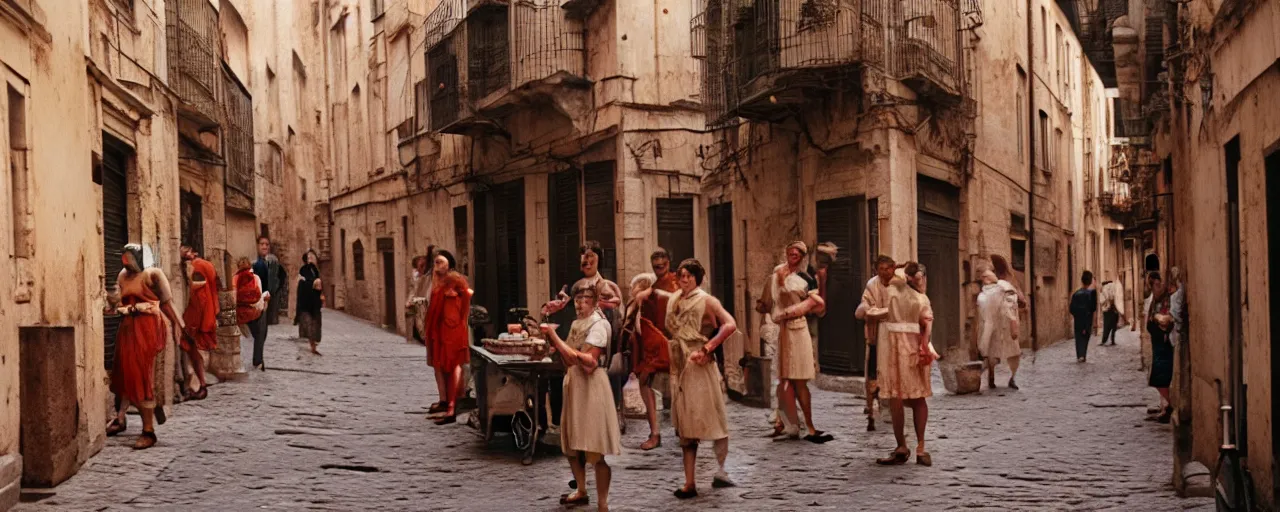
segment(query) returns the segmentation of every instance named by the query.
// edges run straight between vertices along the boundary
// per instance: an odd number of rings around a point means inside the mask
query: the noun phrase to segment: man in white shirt
[[[1110,271],[1105,271],[1106,279],[1102,284],[1098,299],[1103,321],[1103,329],[1100,346],[1107,345],[1109,339],[1111,345],[1115,345],[1115,337],[1120,320],[1124,318],[1124,294],[1121,282],[1110,280]]]

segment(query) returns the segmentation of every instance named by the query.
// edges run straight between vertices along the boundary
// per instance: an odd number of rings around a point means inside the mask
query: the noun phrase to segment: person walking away
[[[322,286],[318,264],[318,254],[309,248],[303,257],[303,264],[299,271],[296,305],[296,313],[299,332],[299,338],[308,339],[311,352],[316,355],[322,355],[318,350],[318,346],[321,342]]]
[[[1015,379],[1020,360],[1021,348],[1018,339],[1020,328],[1017,307],[1017,295],[1011,284],[998,278],[992,270],[986,270],[981,273],[982,290],[977,299],[978,318],[980,323],[978,341],[979,354],[985,360],[988,371],[988,389],[995,389],[995,367],[1001,360],[1009,366],[1011,373],[1008,385],[1011,389],[1018,389]]]
[[[1158,272],[1151,272],[1148,276],[1148,282],[1151,289],[1150,304],[1146,314],[1146,328],[1151,338],[1152,360],[1148,383],[1150,387],[1156,388],[1161,398],[1161,411],[1155,419],[1161,423],[1169,423],[1173,411],[1170,398],[1169,389],[1172,381],[1174,364],[1174,352],[1171,337],[1175,325],[1172,296],[1165,282]]]
[[[1098,309],[1102,311],[1103,327],[1102,335],[1099,346],[1106,346],[1109,340],[1112,347],[1116,344],[1115,337],[1119,324],[1124,318],[1123,304],[1124,300],[1124,292],[1120,282],[1107,279],[1103,282],[1098,295]]]
[[[570,506],[588,504],[589,498],[586,489],[586,464],[594,466],[597,489],[597,506],[600,511],[608,511],[608,495],[611,478],[611,467],[604,461],[605,456],[621,454],[620,432],[615,413],[616,407],[606,371],[603,365],[611,334],[610,327],[597,307],[595,286],[582,282],[571,291],[577,317],[573,323],[567,340],[563,340],[555,333],[555,324],[541,324],[540,329],[561,357],[566,367],[563,389],[564,402],[561,425],[561,446],[570,466],[577,491],[560,496],[560,504]]]
[[[437,381],[445,381],[444,393],[432,407],[444,416],[434,422],[438,425],[456,423],[456,400],[462,389],[462,365],[470,362],[470,347],[468,331],[468,321],[473,293],[465,277],[456,272],[456,261],[451,253],[439,249],[433,258],[434,265],[433,286],[426,319],[426,338],[428,349],[428,363],[434,368]]]
[[[188,303],[183,315],[185,327],[185,335],[179,339],[180,347],[189,358],[199,385],[198,389],[191,391],[189,382],[184,384],[183,391],[187,400],[202,400],[207,397],[206,370],[202,352],[211,352],[217,348],[217,316],[219,312],[218,281],[215,269],[209,261],[203,259],[189,246],[182,246],[180,250],[186,269],[189,286]]]
[[[272,301],[273,294],[279,291],[281,285],[279,263],[275,255],[271,253],[271,242],[267,236],[261,236],[257,238],[258,257],[253,264],[253,271],[258,277],[262,287],[262,297],[266,304],[266,309],[250,326],[254,341],[254,348],[252,362],[254,368],[265,371],[264,355],[263,354],[268,331],[268,325],[279,309],[279,301]]]
[[[1091,272],[1086,270],[1081,275],[1082,287],[1074,292],[1070,300],[1069,310],[1074,320],[1073,327],[1077,357],[1077,362],[1082,363],[1087,361],[1088,342],[1093,330],[1098,303],[1097,293],[1093,288],[1093,276]]]
[[[142,245],[130,243],[124,246],[122,257],[123,266],[107,309],[124,316],[118,331],[115,348],[115,362],[111,378],[111,391],[122,399],[116,417],[105,431],[108,436],[114,436],[126,430],[126,412],[131,404],[139,409],[143,423],[143,431],[134,444],[133,449],[148,449],[158,442],[153,424],[165,422],[163,412],[157,409],[154,388],[154,359],[166,347],[167,335],[179,340],[185,327],[184,323],[172,307],[172,296],[168,279],[162,270],[157,268],[144,268]]]
[[[807,383],[815,377],[815,366],[812,342],[806,315],[824,304],[818,294],[816,282],[812,283],[800,275],[802,270],[806,268],[807,245],[799,240],[788,245],[785,251],[786,262],[775,267],[775,273],[768,290],[772,303],[771,319],[780,326],[778,346],[779,372],[780,383],[777,389],[777,398],[789,424],[784,439],[799,439],[798,419],[795,402],[799,401],[807,430],[804,440],[820,444],[832,440],[832,436],[816,429],[813,423],[811,395]]]
[[[864,374],[865,378],[864,394],[866,401],[864,412],[867,416],[867,431],[876,431],[875,422],[879,412],[878,357],[878,339],[884,337],[879,320],[867,317],[867,311],[874,308],[887,308],[889,287],[896,270],[896,262],[889,256],[879,255],[875,261],[876,275],[866,283],[861,302],[855,312],[855,318],[865,321],[865,333],[866,345]]]
[[[661,446],[660,425],[658,419],[657,403],[652,384],[656,374],[668,372],[670,366],[668,338],[658,326],[664,324],[669,296],[664,290],[653,288],[658,279],[651,272],[634,276],[631,282],[631,301],[627,308],[623,333],[623,342],[628,342],[635,357],[634,373],[638,381],[641,397],[645,407],[651,433],[639,449],[647,451]]]
[[[915,452],[918,465],[932,466],[931,455],[927,452],[924,441],[928,417],[927,398],[932,397],[931,382],[932,362],[938,358],[930,343],[933,314],[930,301],[924,291],[927,283],[924,266],[909,261],[903,268],[896,271],[888,289],[887,307],[867,308],[866,317],[880,321],[882,337],[878,342],[879,373],[878,377],[881,396],[889,399],[895,439],[898,445],[889,456],[875,461],[881,465],[901,465],[909,460],[911,452],[906,443],[905,432],[905,407],[912,407],[917,444]]]

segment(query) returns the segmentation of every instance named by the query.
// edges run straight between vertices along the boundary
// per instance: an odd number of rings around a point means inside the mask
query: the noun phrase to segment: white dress
[[[980,332],[978,340],[978,349],[984,358],[1004,360],[1021,355],[1021,347],[1011,334],[1012,322],[1017,320],[1017,294],[1012,285],[1006,281],[1001,280],[996,283],[985,285],[977,300],[980,323]]]

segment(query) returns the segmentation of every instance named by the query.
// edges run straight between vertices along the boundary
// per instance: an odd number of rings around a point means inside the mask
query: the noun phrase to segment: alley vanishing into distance
[[[555,510],[559,494],[568,491],[564,458],[543,452],[530,467],[523,466],[508,437],[499,435],[487,448],[475,430],[465,425],[435,426],[423,417],[436,391],[420,346],[341,313],[326,310],[324,356],[312,357],[292,326],[275,326],[267,347],[268,372],[251,372],[246,381],[213,386],[208,400],[175,406],[155,448],[138,452],[130,448],[140,428],[132,416],[129,431],[112,439],[79,473],[47,494],[30,489],[16,511],[169,509],[471,510]],[[936,466],[876,467],[872,461],[893,447],[887,421],[879,432],[865,433],[860,401],[850,394],[815,391],[815,420],[837,438],[832,443],[774,442],[767,438],[766,410],[728,403],[731,440],[729,471],[738,487],[712,490],[705,480],[700,499],[680,503],[670,493],[681,482],[680,451],[664,417],[664,446],[647,453],[636,449],[646,436],[643,420],[630,419],[622,456],[613,458],[614,476],[611,504],[615,510],[939,510],[948,509],[1139,510],[1212,509],[1212,500],[1176,498],[1169,482],[1170,426],[1143,421],[1146,407],[1156,400],[1139,366],[1137,335],[1125,329],[1117,347],[1091,347],[1088,364],[1076,364],[1071,342],[1057,343],[1024,362],[1019,376],[1020,390],[960,396],[947,395],[936,382],[928,438]],[[709,456],[700,461],[701,479],[709,480],[714,464]]]

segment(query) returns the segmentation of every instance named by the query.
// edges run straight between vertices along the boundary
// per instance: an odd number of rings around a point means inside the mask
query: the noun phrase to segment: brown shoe
[[[930,454],[927,452],[922,452],[916,454],[917,464],[928,467],[932,467],[932,460]]]
[[[877,459],[876,463],[880,465],[901,465],[906,463],[910,458],[910,451],[903,451],[895,450],[886,458]]]
[[[118,419],[114,419],[111,423],[106,430],[106,435],[109,437],[115,436],[127,429],[127,423],[119,421]]]
[[[141,435],[137,439],[132,449],[141,450],[147,449],[155,445],[159,441],[153,431],[143,431]]]

